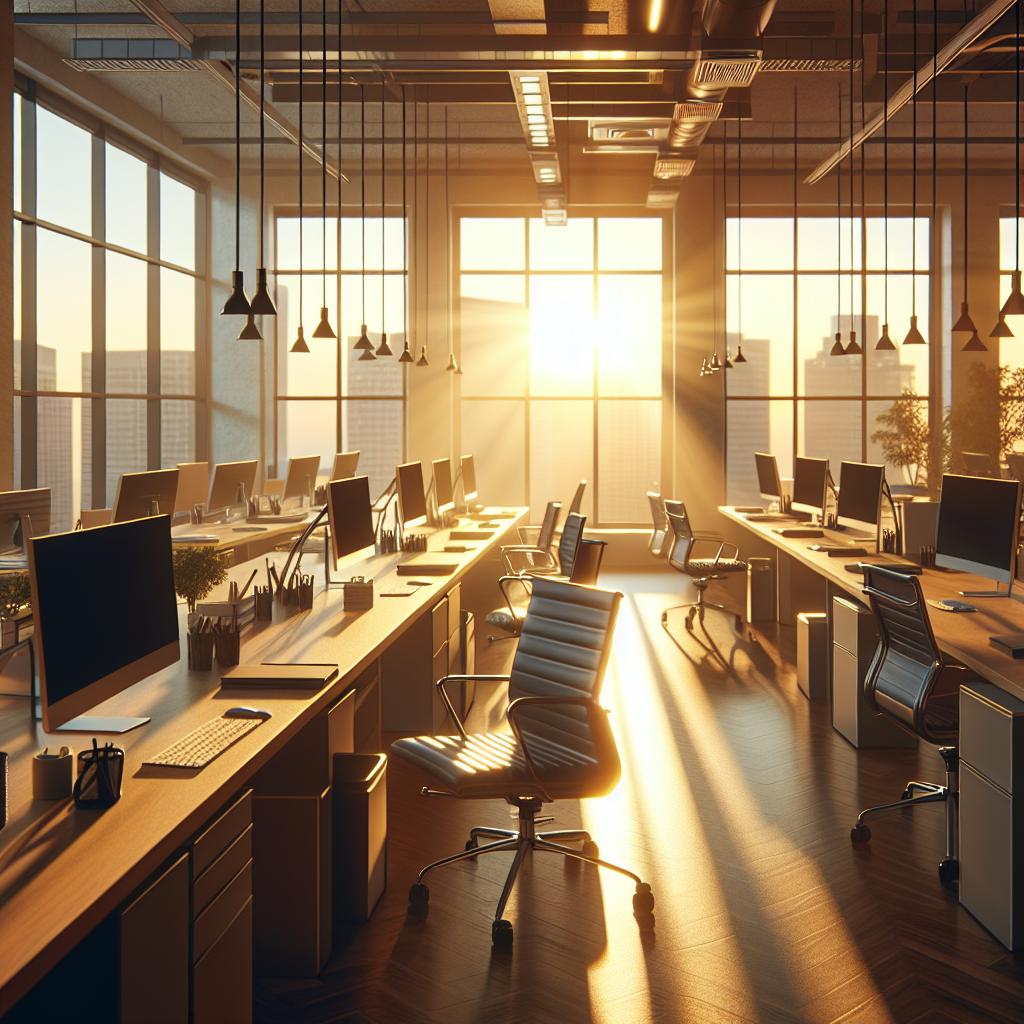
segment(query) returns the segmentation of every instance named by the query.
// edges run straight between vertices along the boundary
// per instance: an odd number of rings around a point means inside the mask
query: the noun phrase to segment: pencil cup
[[[124,761],[124,751],[109,744],[102,748],[95,747],[95,739],[93,748],[78,753],[78,776],[73,787],[73,795],[76,806],[85,809],[105,809],[120,800]]]
[[[216,659],[221,668],[229,667],[238,665],[240,653],[240,631],[224,631],[215,634]]]
[[[41,753],[35,755],[32,764],[33,799],[37,801],[53,801],[65,799],[72,794],[74,758],[71,749],[65,746],[57,754]]]
[[[208,671],[212,669],[213,665],[214,646],[215,642],[214,633],[188,633],[188,668],[192,671]]]
[[[0,751],[0,830],[6,825],[8,814],[8,753]]]
[[[256,592],[254,596],[255,619],[258,621],[271,621],[273,612],[273,596],[270,590]]]
[[[298,603],[300,610],[308,610],[312,608],[313,602],[313,585],[311,581],[310,583],[299,583],[297,587]]]

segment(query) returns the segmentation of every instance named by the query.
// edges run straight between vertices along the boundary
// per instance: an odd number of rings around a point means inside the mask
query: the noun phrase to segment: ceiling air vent
[[[724,105],[720,102],[704,102],[697,100],[688,100],[674,104],[674,121],[703,122],[715,122],[721,115]]]
[[[851,69],[851,61],[847,58],[812,59],[808,58],[767,58],[761,61],[760,72],[812,72],[816,73],[847,72]],[[858,58],[852,61],[853,70],[859,71],[862,61]]]
[[[656,160],[654,170],[654,177],[663,181],[675,180],[690,175],[694,168],[696,160],[689,158],[670,156],[659,156]]]
[[[750,86],[761,66],[763,60],[754,53],[746,54],[702,55],[695,64],[691,73],[691,80],[696,87],[718,89]]]
[[[94,39],[85,38],[73,40],[71,56],[64,61],[70,67],[82,71],[166,71],[199,70],[204,66],[202,61],[193,58],[191,50],[165,38],[112,38]]]

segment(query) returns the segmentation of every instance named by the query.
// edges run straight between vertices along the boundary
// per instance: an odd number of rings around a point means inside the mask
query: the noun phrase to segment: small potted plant
[[[5,648],[15,643],[16,631],[16,620],[21,612],[29,605],[31,596],[29,578],[27,573],[20,572],[0,573],[0,648]]]
[[[197,602],[208,596],[213,589],[227,578],[227,558],[211,545],[181,545],[174,548],[173,555],[173,569],[175,589],[177,594],[186,601],[189,615],[194,615]]]

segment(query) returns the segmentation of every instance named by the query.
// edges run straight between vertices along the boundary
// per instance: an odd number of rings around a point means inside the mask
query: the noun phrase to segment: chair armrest
[[[524,525],[517,528],[521,544],[526,545],[534,544],[540,533],[540,526],[530,525]]]
[[[501,552],[507,574],[513,574],[530,570],[539,566],[555,566],[555,559],[550,552],[532,545],[511,545],[502,547]],[[516,556],[523,556],[523,564],[518,570],[515,564]]]
[[[478,682],[508,682],[511,676],[505,675],[471,674],[454,674],[440,678],[435,684],[450,716],[461,738],[466,739],[467,735],[464,724],[460,719],[445,688],[445,684],[450,681],[459,682],[473,681]]]
[[[739,551],[738,546],[725,540],[719,535],[714,533],[701,531],[693,533],[693,548],[696,548],[698,544],[715,544],[717,548],[714,558],[715,565],[719,562],[725,550],[729,549],[732,553],[725,556],[729,558],[734,558],[738,556]]]
[[[517,583],[522,586],[528,597],[532,595],[532,577],[515,574],[503,576],[499,578],[498,583],[499,589],[513,619],[517,618],[510,590],[512,585]]]

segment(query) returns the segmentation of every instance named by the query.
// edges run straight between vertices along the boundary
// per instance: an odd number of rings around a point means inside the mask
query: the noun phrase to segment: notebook
[[[260,664],[238,665],[227,670],[221,677],[221,688],[286,688],[319,689],[326,685],[338,676],[338,665],[314,663],[312,664]]]

